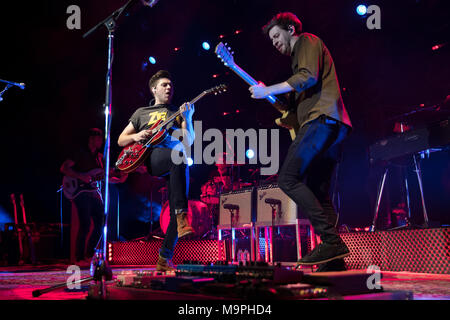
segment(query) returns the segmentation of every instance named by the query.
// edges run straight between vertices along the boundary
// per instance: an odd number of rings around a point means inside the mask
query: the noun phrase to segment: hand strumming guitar
[[[92,177],[87,173],[78,173],[77,176],[77,178],[85,183],[89,183],[92,182]]]
[[[133,138],[134,142],[139,142],[148,139],[151,135],[151,131],[147,129],[145,129],[133,135]]]

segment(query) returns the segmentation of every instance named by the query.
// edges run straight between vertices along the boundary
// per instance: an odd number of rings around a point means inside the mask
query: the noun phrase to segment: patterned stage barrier
[[[368,232],[348,233],[341,234],[342,238],[351,251],[351,255],[345,259],[349,269],[365,269],[372,265],[376,265],[383,271],[405,271],[423,273],[450,274],[450,228],[438,228],[436,229],[423,229]]]
[[[421,229],[368,232],[342,233],[341,237],[350,249],[351,255],[345,259],[348,269],[365,269],[372,265],[378,266],[382,271],[405,271],[423,273],[450,274],[450,228],[438,228],[436,229]],[[109,255],[108,260],[111,265],[155,265],[158,258],[158,252],[163,240],[152,240],[149,241],[113,242],[108,244]],[[203,263],[221,261],[226,259],[230,244],[226,245],[226,241],[206,240],[180,240],[176,247],[173,261],[176,265],[187,260],[199,261]],[[264,248],[260,247],[260,254],[264,254]]]
[[[108,260],[110,265],[156,265],[158,259],[159,249],[162,244],[162,240],[155,240],[147,241],[112,242],[108,244]],[[173,264],[179,264],[185,261],[198,261],[204,263],[220,261],[225,260],[225,245],[223,241],[209,240],[179,240],[175,249],[173,259]]]

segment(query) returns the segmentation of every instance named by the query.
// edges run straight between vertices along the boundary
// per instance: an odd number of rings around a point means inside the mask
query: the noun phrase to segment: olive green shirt
[[[297,109],[297,116],[300,127],[324,114],[341,122],[351,127],[351,121],[343,103],[333,60],[329,51],[321,39],[312,34],[306,33],[302,33],[294,45],[291,56],[293,74],[286,82],[296,90],[291,95],[294,101],[292,107]]]

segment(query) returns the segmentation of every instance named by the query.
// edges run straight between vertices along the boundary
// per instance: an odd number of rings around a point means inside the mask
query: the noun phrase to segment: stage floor
[[[44,294],[36,298],[31,295],[33,291],[39,289],[44,289],[54,285],[66,282],[70,274],[67,273],[67,264],[62,263],[60,264],[33,266],[20,266],[0,267],[0,300],[83,300],[87,299],[88,295],[89,282],[82,283],[80,292],[70,292],[65,289],[58,289]],[[450,300],[450,275],[431,274],[404,272],[382,272],[383,276],[381,280],[381,285],[385,292],[403,291],[412,292],[414,300]],[[114,280],[121,271],[154,271],[154,266],[137,267],[135,266],[131,268],[117,267],[112,267],[113,273],[113,280],[109,283],[113,284]],[[368,300],[375,299],[383,299],[383,296],[369,295],[354,297],[356,299]],[[81,278],[89,277],[89,268],[81,268]],[[305,273],[311,273],[311,268],[301,270]],[[169,295],[167,300],[171,300]]]

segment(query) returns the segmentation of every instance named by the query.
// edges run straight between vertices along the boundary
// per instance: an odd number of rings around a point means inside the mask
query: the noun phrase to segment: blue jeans
[[[342,242],[335,226],[337,219],[337,215],[332,204],[329,193],[331,177],[341,154],[340,147],[342,141],[348,135],[350,128],[342,123],[323,115],[300,128],[295,139],[290,146],[285,160],[280,170],[278,183],[280,188],[297,204],[301,211],[309,219],[316,234],[320,235],[322,242],[333,244],[338,244]]]
[[[154,176],[164,176],[167,182],[170,213],[170,220],[162,246],[160,249],[160,255],[166,259],[170,259],[173,257],[174,249],[178,240],[177,221],[175,210],[182,210],[187,212],[188,207],[189,175],[189,170],[187,165],[183,163],[178,165],[174,164],[171,159],[171,154],[172,150],[167,148],[154,148],[151,152],[146,161],[146,163],[149,173]]]

